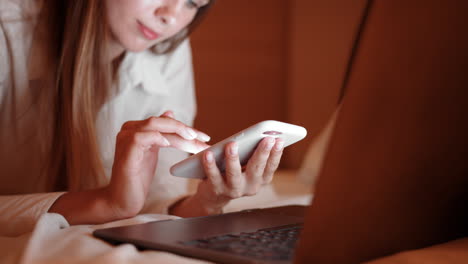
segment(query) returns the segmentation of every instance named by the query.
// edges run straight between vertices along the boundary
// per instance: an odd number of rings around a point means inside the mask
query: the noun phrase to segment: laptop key
[[[187,246],[193,246],[218,251],[228,252],[232,254],[248,256],[264,260],[291,260],[293,256],[293,250],[297,242],[302,226],[303,225],[291,225],[287,226],[272,228],[258,230],[254,232],[247,232],[223,235],[206,238],[182,242],[181,243]]]

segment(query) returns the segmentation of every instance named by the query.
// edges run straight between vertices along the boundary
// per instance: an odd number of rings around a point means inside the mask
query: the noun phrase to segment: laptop
[[[256,209],[220,215],[153,222],[136,225],[96,230],[93,235],[114,243],[131,243],[142,249],[156,249],[222,263],[360,263],[399,252],[421,248],[468,236],[468,151],[468,116],[466,102],[468,96],[466,70],[468,39],[465,12],[468,2],[451,0],[438,1],[418,0],[411,1],[403,0],[376,1],[368,0],[357,36],[343,86],[347,91],[316,189],[312,205]]]
[[[304,215],[307,207],[298,205],[248,210],[211,216],[159,221],[135,225],[96,230],[92,235],[113,243],[131,243],[142,249],[154,249],[172,252],[181,255],[213,261],[219,263],[291,263],[293,256],[293,250],[296,244],[304,222]]]

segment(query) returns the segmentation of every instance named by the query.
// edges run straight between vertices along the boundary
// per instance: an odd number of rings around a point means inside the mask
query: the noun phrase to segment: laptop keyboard
[[[294,249],[298,240],[300,231],[301,231],[303,226],[300,223],[295,225],[291,225],[265,229],[261,229],[254,232],[249,232],[223,235],[183,242],[180,242],[185,245],[225,252],[265,260],[282,260],[280,261],[292,260]]]

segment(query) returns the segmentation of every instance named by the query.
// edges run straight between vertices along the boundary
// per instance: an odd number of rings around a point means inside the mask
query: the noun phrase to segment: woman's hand
[[[181,216],[195,216],[221,213],[223,208],[230,200],[239,198],[245,196],[252,196],[258,193],[261,187],[271,182],[275,171],[278,167],[283,151],[284,143],[282,139],[276,139],[272,137],[267,137],[262,140],[245,167],[242,169],[239,159],[237,142],[232,142],[227,144],[225,149],[226,169],[225,173],[221,173],[214,160],[213,153],[208,151],[204,154],[203,163],[205,172],[207,176],[198,186],[197,192],[193,195],[174,207],[171,213]]]
[[[130,121],[124,124],[117,137],[116,148],[111,180],[108,186],[102,188],[75,192],[68,192],[60,196],[48,211],[63,215],[70,224],[97,224],[135,216],[142,208],[145,201],[155,172],[158,159],[158,152],[161,147],[173,147],[188,152],[198,152],[209,146],[203,142],[209,141],[209,136],[173,119],[173,113],[169,111],[158,117],[153,117],[140,121]]]
[[[173,147],[188,152],[198,152],[209,146],[204,141],[210,140],[207,135],[188,126],[174,119],[172,112],[167,112],[159,117],[151,117],[145,120],[139,121],[130,121],[125,123],[117,136],[114,162],[111,181],[107,188],[107,192],[109,204],[113,209],[115,213],[123,218],[135,215],[142,209],[148,193],[157,165],[159,149],[163,147]]]

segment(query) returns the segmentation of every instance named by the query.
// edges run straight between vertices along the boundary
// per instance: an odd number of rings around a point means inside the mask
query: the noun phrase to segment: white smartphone
[[[202,163],[203,153],[208,150],[213,152],[218,167],[222,172],[225,170],[224,153],[226,144],[233,141],[237,142],[239,149],[239,158],[242,165],[246,164],[261,140],[267,136],[284,139],[284,148],[301,140],[306,136],[307,132],[304,127],[278,121],[270,120],[260,122],[241,131],[192,156],[177,163],[170,168],[171,175],[188,178],[195,178],[202,179],[206,177],[204,171]]]

